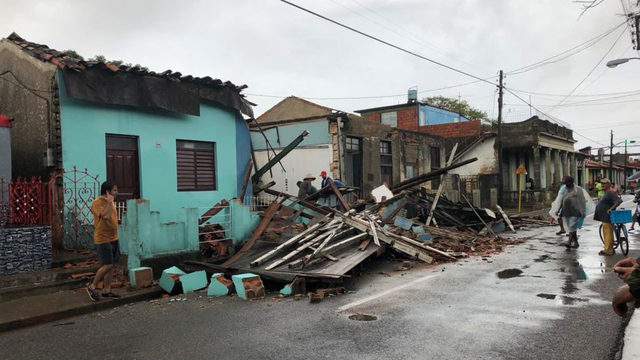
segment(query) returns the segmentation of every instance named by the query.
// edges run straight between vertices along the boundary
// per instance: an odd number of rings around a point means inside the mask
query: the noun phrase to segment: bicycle
[[[632,223],[632,214],[631,210],[614,210],[610,212],[611,223],[614,228],[614,239],[613,250],[617,249],[620,245],[620,249],[624,255],[628,255],[629,249],[628,233],[625,223]],[[600,224],[599,231],[600,238],[604,245],[603,224]]]

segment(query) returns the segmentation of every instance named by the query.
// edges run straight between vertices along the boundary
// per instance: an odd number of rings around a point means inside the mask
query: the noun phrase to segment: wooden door
[[[140,198],[139,165],[138,146],[138,138],[134,136],[112,135],[106,135],[107,165],[107,180],[118,186],[118,191],[117,202],[125,202],[130,199],[135,199]]]

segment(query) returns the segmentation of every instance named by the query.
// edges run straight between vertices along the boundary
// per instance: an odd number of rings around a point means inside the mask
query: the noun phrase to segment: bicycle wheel
[[[603,227],[602,222],[599,227],[599,234],[601,242],[604,244]]]
[[[618,227],[617,232],[618,241],[620,245],[620,248],[624,255],[628,255],[629,250],[628,233],[625,225],[621,223]]]

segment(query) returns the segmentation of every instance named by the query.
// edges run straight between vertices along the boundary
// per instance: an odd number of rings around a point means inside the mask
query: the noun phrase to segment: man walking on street
[[[92,301],[99,301],[101,296],[96,289],[99,282],[103,282],[102,297],[118,298],[119,296],[111,292],[111,283],[114,265],[117,264],[119,255],[118,244],[118,230],[117,211],[115,205],[115,199],[117,192],[117,187],[109,182],[104,182],[101,186],[101,196],[94,200],[91,210],[94,217],[94,241],[97,253],[101,266],[96,273],[92,283],[88,284],[86,289]]]

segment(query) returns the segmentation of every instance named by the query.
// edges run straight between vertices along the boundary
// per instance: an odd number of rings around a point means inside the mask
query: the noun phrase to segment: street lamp
[[[631,57],[633,58],[622,58],[608,61],[606,65],[606,66],[610,68],[614,68],[617,67],[617,66],[628,62],[629,60],[636,59],[640,60],[640,58],[636,57]]]

